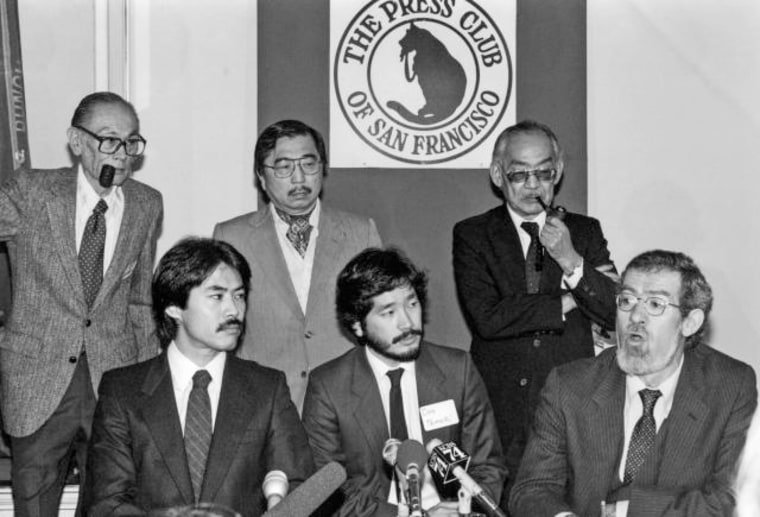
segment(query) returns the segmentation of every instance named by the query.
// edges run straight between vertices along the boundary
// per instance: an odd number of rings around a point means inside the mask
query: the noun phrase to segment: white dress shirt
[[[319,198],[309,218],[309,222],[312,227],[310,234],[308,246],[305,255],[301,256],[286,236],[289,226],[277,213],[274,205],[270,202],[270,208],[274,222],[275,232],[287,266],[302,312],[306,314],[307,305],[315,253],[321,207]]]
[[[215,424],[227,354],[223,352],[216,355],[205,367],[201,368],[189,359],[178,349],[173,341],[167,348],[166,352],[170,370],[175,399],[179,416],[181,427],[184,433],[188,399],[193,386],[193,376],[198,370],[205,369],[211,375],[211,381],[207,387],[211,405],[212,421],[212,431]]]
[[[106,233],[103,270],[104,276],[110,264],[114,254],[124,211],[124,196],[120,186],[114,186],[107,195],[102,198],[107,204],[108,208],[104,215],[106,226]],[[76,247],[78,254],[87,221],[92,214],[94,208],[101,198],[86,178],[81,164],[79,164],[77,178],[75,227]]]
[[[388,371],[403,367],[404,373],[401,377],[401,388],[404,406],[404,413],[407,430],[408,438],[423,443],[422,426],[419,414],[419,405],[416,378],[415,362],[402,362],[395,366],[389,366],[388,360],[378,354],[368,346],[365,346],[368,361],[375,377],[381,397],[387,426],[390,434],[390,392],[391,384],[390,379],[387,375]],[[424,467],[424,480],[421,492],[421,501],[423,509],[428,509],[439,503],[440,499],[429,471]],[[392,504],[398,504],[396,486],[392,483],[389,491],[388,502]],[[378,457],[383,452],[378,451]]]

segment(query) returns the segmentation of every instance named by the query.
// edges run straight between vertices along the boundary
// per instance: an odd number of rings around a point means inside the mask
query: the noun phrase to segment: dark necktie
[[[532,222],[522,222],[521,227],[530,235],[531,240],[526,257],[525,271],[527,290],[528,294],[533,294],[538,293],[541,279],[542,261],[542,252],[541,245],[539,241],[539,228],[538,223]]]
[[[207,370],[198,370],[193,377],[193,387],[189,396],[186,416],[184,438],[186,454],[191,480],[193,486],[195,501],[199,501],[208,452],[212,435],[212,418],[210,400],[207,390],[207,386],[212,380]]]
[[[655,440],[656,434],[656,425],[653,413],[653,409],[657,400],[662,394],[659,390],[641,389],[639,395],[643,404],[643,414],[637,422],[634,428],[629,446],[624,474],[624,484],[630,483],[643,463],[648,452]]]
[[[101,198],[94,208],[86,223],[83,234],[78,258],[85,298],[88,308],[91,307],[96,297],[103,279],[103,269],[106,228],[104,213],[108,210],[108,204]]]
[[[403,400],[400,381],[404,371],[401,367],[396,369],[387,371],[387,375],[391,380],[390,397],[390,437],[403,441],[408,438],[408,434],[405,421],[403,405]]]
[[[289,240],[301,257],[305,256],[308,247],[310,235],[313,227],[309,223],[310,214],[300,215],[291,215],[277,209],[277,213],[279,214],[283,221],[289,225],[286,235],[287,239]]]

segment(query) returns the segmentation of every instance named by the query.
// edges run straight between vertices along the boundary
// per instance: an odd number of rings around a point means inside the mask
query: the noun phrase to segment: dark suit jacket
[[[82,350],[86,351],[94,392],[104,371],[150,358],[159,351],[152,314],[150,290],[156,243],[162,219],[162,200],[159,192],[130,178],[123,185],[124,211],[113,257],[92,307],[87,309],[78,263],[75,233],[77,171],[77,167],[54,170],[20,171],[0,188],[0,240],[7,241],[12,268],[13,304],[10,317],[0,335],[0,367],[2,414],[6,431],[13,436],[27,436],[39,428],[59,405],[77,366],[69,358],[77,358]]]
[[[574,247],[584,258],[583,278],[572,292],[579,308],[568,313],[563,322],[561,303],[561,267],[546,254],[539,293],[527,294],[525,275],[525,261],[517,232],[506,208],[503,204],[483,214],[459,222],[453,230],[453,265],[460,302],[472,335],[471,355],[483,378],[490,395],[507,458],[507,464],[514,475],[526,441],[531,417],[546,376],[553,367],[594,353],[590,325],[593,320],[607,328],[615,328],[615,283],[594,269],[599,266],[612,264],[606,242],[597,220],[568,212],[564,221],[570,231]]]
[[[304,407],[303,419],[318,468],[332,461],[338,461],[346,468],[348,478],[342,487],[343,505],[336,514],[347,516],[370,515],[397,516],[397,508],[387,502],[391,480],[391,471],[383,461],[382,450],[389,434],[378,387],[362,346],[358,347],[316,369],[310,379]],[[422,342],[420,355],[415,364],[419,406],[453,399],[460,420],[460,424],[427,432],[423,429],[423,440],[426,445],[432,438],[455,442],[472,455],[469,473],[498,501],[506,473],[492,410],[481,379],[466,352]]]
[[[754,371],[748,366],[704,345],[686,351],[671,411],[659,430],[655,442],[632,485],[628,517],[665,515],[689,517],[730,516],[734,505],[733,482],[736,466],[757,401]],[[514,517],[553,516],[559,512],[571,510],[584,517],[600,515],[600,503],[610,491],[620,485],[619,470],[623,445],[623,414],[626,388],[625,375],[617,365],[614,348],[593,359],[585,359],[560,367],[551,373],[542,394],[530,440],[510,500],[510,508]]]
[[[147,510],[193,504],[193,492],[185,454],[183,437],[176,405],[168,362],[164,354],[144,363],[108,372],[101,383],[88,459],[88,472],[85,507],[89,515],[143,515]],[[285,472],[293,489],[315,469],[307,438],[292,402],[282,373],[229,355],[225,368],[217,413],[200,500],[223,504],[247,516],[259,516],[265,507],[261,486],[265,473],[276,468]]]
[[[214,238],[224,240],[236,247],[249,263],[252,271],[251,286],[246,317],[247,327],[238,355],[284,372],[294,401],[300,412],[308,380],[308,375],[313,368],[350,350],[353,345],[341,331],[335,315],[335,286],[338,274],[351,258],[368,247],[381,245],[374,220],[330,208],[322,203],[306,315],[302,311],[277,237],[270,207],[266,205],[256,212],[249,213],[215,225]]]

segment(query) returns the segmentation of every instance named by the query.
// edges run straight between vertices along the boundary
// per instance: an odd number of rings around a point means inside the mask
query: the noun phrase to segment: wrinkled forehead
[[[505,164],[509,165],[510,163],[531,164],[537,163],[552,162],[556,159],[556,152],[549,137],[539,130],[533,131],[524,131],[513,134],[502,143],[500,147],[499,158],[503,160]]]
[[[629,269],[625,271],[621,280],[621,291],[639,294],[656,294],[668,296],[675,301],[679,300],[682,287],[682,281],[680,272],[665,268],[659,268],[655,269]]]

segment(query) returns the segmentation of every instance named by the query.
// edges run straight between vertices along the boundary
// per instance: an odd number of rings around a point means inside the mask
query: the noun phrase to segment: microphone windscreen
[[[285,497],[289,488],[289,484],[287,476],[282,470],[274,470],[267,473],[262,484],[262,491],[270,507],[274,504],[278,503],[281,499]]]
[[[424,447],[419,441],[407,439],[398,448],[396,464],[400,468],[402,472],[406,472],[410,464],[416,464],[420,470],[423,468],[427,459],[427,455]]]
[[[346,472],[344,467],[337,462],[333,461],[325,465],[287,496],[271,510],[264,513],[262,517],[308,517],[336,490],[346,481]]]

